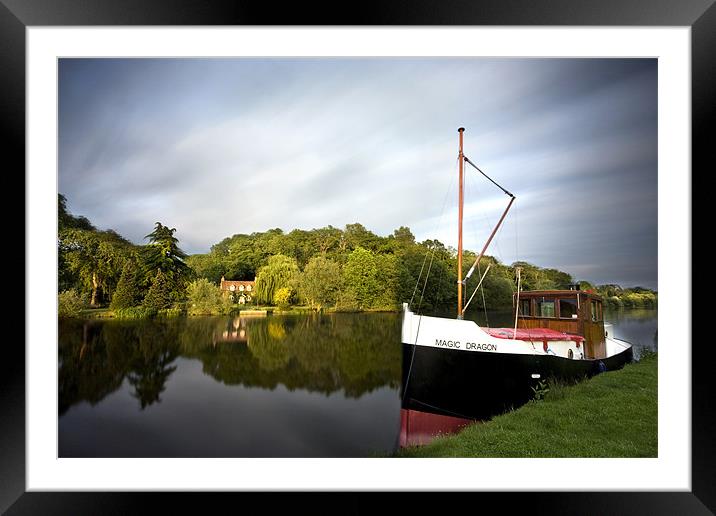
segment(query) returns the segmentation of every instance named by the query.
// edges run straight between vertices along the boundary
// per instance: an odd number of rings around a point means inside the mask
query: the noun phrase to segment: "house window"
[[[554,299],[547,299],[543,297],[536,299],[536,315],[539,317],[555,317],[555,304],[556,304]]]
[[[251,285],[247,285],[246,288],[247,291],[251,291],[252,290],[252,286]]]
[[[229,288],[229,290],[233,292],[234,290],[235,292],[235,287],[236,289],[235,285],[230,285]]]
[[[240,285],[239,288],[240,291],[244,291],[244,285]]]
[[[559,318],[565,318],[576,319],[578,316],[577,302],[576,298],[559,298]]]
[[[531,300],[529,299],[520,299],[519,302],[519,315],[522,316],[531,316]]]

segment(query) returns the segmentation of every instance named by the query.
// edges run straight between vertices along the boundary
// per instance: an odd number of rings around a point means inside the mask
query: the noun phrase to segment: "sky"
[[[190,254],[208,252],[212,245],[231,235],[280,228],[286,231],[360,223],[382,237],[407,225],[419,241],[432,238],[457,248],[458,127],[464,127],[464,154],[517,198],[488,252],[507,264],[520,260],[569,272],[576,280],[657,288],[657,59],[378,58],[64,59],[59,60],[59,193],[65,194],[70,213],[87,216],[100,229],[113,229],[139,245],[157,221],[175,229],[181,248]],[[479,252],[510,199],[468,166],[465,181],[464,247]]]

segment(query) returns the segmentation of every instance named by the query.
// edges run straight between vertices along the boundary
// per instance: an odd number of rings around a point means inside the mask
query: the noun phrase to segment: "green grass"
[[[514,411],[498,416],[487,422],[472,424],[455,435],[436,438],[430,445],[400,449],[395,457],[507,457],[520,458],[543,457],[658,457],[657,414],[657,378],[658,362],[655,354],[644,357],[640,362],[627,365],[622,370],[604,373],[573,386],[552,385],[544,400],[530,402]]]
[[[92,309],[85,309],[81,310],[80,315],[81,317],[92,318],[109,318],[114,317],[113,311],[108,308],[96,308]]]

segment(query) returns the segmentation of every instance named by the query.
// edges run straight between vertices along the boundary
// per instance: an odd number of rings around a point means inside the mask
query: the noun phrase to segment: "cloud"
[[[455,223],[457,127],[465,126],[465,154],[517,196],[517,202],[493,248],[506,262],[525,259],[595,281],[656,286],[657,211],[656,60],[618,59],[453,59],[326,58],[320,59],[68,59],[60,60],[59,185],[73,213],[85,215],[100,227],[111,227],[139,243],[157,220],[176,228],[181,245],[189,252],[204,252],[226,236],[280,227],[287,231],[358,222],[384,236],[403,224],[411,228],[419,240],[436,237],[448,245],[456,245]],[[507,201],[503,194],[468,168],[466,208],[466,240],[479,249]]]

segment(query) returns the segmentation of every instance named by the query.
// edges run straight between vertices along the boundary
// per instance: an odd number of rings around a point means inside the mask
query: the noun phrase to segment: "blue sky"
[[[409,226],[418,239],[436,238],[453,247],[457,242],[457,127],[465,127],[465,155],[518,197],[489,253],[508,263],[521,259],[546,267],[554,267],[593,282],[657,288],[657,61],[653,59],[336,58],[293,59],[242,58],[238,59],[61,59],[59,67],[59,191],[66,196],[71,213],[86,216],[100,228],[112,228],[139,244],[157,221],[176,228],[181,247],[189,253],[203,253],[224,237],[279,227],[286,231],[360,222],[378,235],[387,235],[400,226]],[[479,251],[508,199],[476,172],[466,169],[465,246]]]

